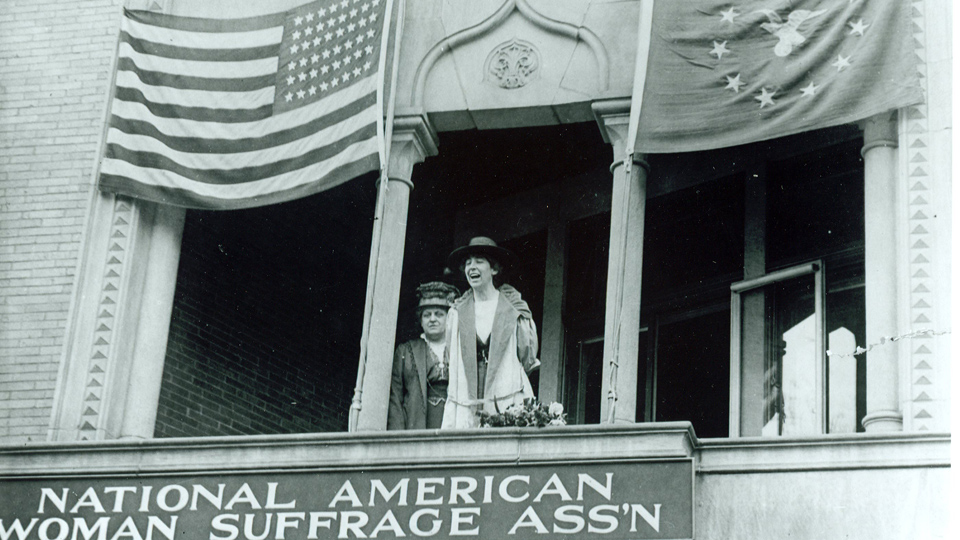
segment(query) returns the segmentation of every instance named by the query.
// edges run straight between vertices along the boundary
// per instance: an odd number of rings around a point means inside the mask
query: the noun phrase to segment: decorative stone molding
[[[125,437],[148,438],[152,436],[178,265],[180,241],[185,214],[185,209],[149,203],[111,194],[95,193],[78,271],[78,277],[54,399],[49,438],[54,441],[101,440]]]
[[[936,284],[932,281],[936,242],[930,221],[935,212],[932,204],[935,199],[933,169],[929,163],[931,140],[928,122],[928,104],[924,102],[902,110],[900,130],[904,137],[899,159],[907,163],[906,212],[905,218],[908,266],[909,312],[908,332],[916,337],[906,340],[909,367],[907,397],[909,405],[904,412],[904,430],[927,431],[941,421],[934,416],[937,411],[933,401],[943,397],[936,394],[937,379],[940,369],[936,361],[936,340],[933,335],[921,333],[930,330],[944,330],[935,326]],[[924,96],[929,96],[929,80],[927,76],[926,21],[926,1],[914,0],[912,14],[916,60]]]
[[[584,42],[593,53],[597,63],[599,89],[604,92],[609,86],[609,64],[608,53],[597,35],[586,28],[548,18],[531,7],[527,0],[506,0],[496,12],[480,23],[450,35],[434,45],[421,60],[416,72],[410,100],[411,106],[418,110],[422,109],[427,77],[440,58],[458,46],[477,40],[503,24],[515,11],[536,26],[548,32]]]
[[[537,78],[540,65],[540,54],[534,45],[526,41],[515,38],[497,46],[488,56],[484,66],[484,81],[491,83],[508,90],[521,88]]]

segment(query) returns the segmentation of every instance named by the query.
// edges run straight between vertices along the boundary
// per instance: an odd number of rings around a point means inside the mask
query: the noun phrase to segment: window
[[[646,208],[637,408],[637,421],[691,421],[699,437],[794,435],[858,431],[865,412],[865,356],[852,354],[865,340],[863,276],[863,167],[859,152],[862,145],[857,129],[842,127],[734,149],[678,155],[652,156]],[[567,333],[565,400],[575,423],[599,423],[605,289],[610,215],[606,213],[570,223],[567,292],[564,317]]]

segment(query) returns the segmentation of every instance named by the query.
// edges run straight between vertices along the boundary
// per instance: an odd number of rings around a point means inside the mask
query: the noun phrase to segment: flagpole
[[[381,165],[371,241],[370,260],[368,271],[365,303],[356,386],[348,414],[348,432],[357,431],[359,415],[362,408],[362,384],[365,376],[370,329],[372,322],[372,307],[380,254],[380,242],[382,235],[382,226],[385,209],[385,202],[389,189],[388,169],[395,112],[397,78],[400,54],[400,42],[403,24],[405,0],[389,0],[384,14],[385,26],[392,20],[394,1],[399,2],[395,33],[395,43],[391,69],[390,92],[387,100],[386,121],[383,114],[378,114],[377,127]],[[378,110],[383,112],[383,93],[385,85],[386,57],[388,50],[390,32],[385,31],[381,43],[382,52],[378,71],[379,84],[377,96]]]
[[[639,129],[639,121],[646,78],[652,32],[652,24],[654,0],[641,0],[638,27],[638,42],[627,137],[624,146],[623,168],[629,184],[631,175]],[[609,405],[607,423],[614,423],[616,418],[617,390],[619,362],[619,350],[621,335],[621,316],[624,292],[623,287],[624,275],[615,280],[614,303],[614,331],[612,337],[609,374],[610,384],[607,399]],[[620,219],[617,230],[621,231],[621,243],[617,252],[617,267],[622,272],[625,266],[627,246],[627,227],[629,223],[629,188],[624,197],[614,197],[615,201],[621,199],[625,209],[620,214]]]

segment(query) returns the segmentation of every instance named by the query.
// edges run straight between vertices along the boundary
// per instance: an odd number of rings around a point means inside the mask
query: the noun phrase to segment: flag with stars
[[[911,2],[900,0],[686,0],[682,1],[662,0],[655,4],[648,66],[636,150],[651,153],[682,152],[728,147],[861,120],[873,115],[918,103],[922,99],[911,32]]]
[[[192,208],[235,209],[282,202],[313,194],[380,167],[377,120],[382,118],[382,43],[389,0],[321,0],[278,14],[251,18],[214,20],[181,17],[141,11],[125,11],[121,26],[115,88],[99,181],[101,190]]]

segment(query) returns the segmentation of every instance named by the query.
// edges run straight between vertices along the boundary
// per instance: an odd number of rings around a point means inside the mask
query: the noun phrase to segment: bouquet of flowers
[[[521,404],[514,404],[502,411],[495,413],[490,413],[483,411],[478,412],[480,427],[538,427],[567,425],[562,404],[555,402],[548,404],[539,403],[535,398],[528,398]]]

